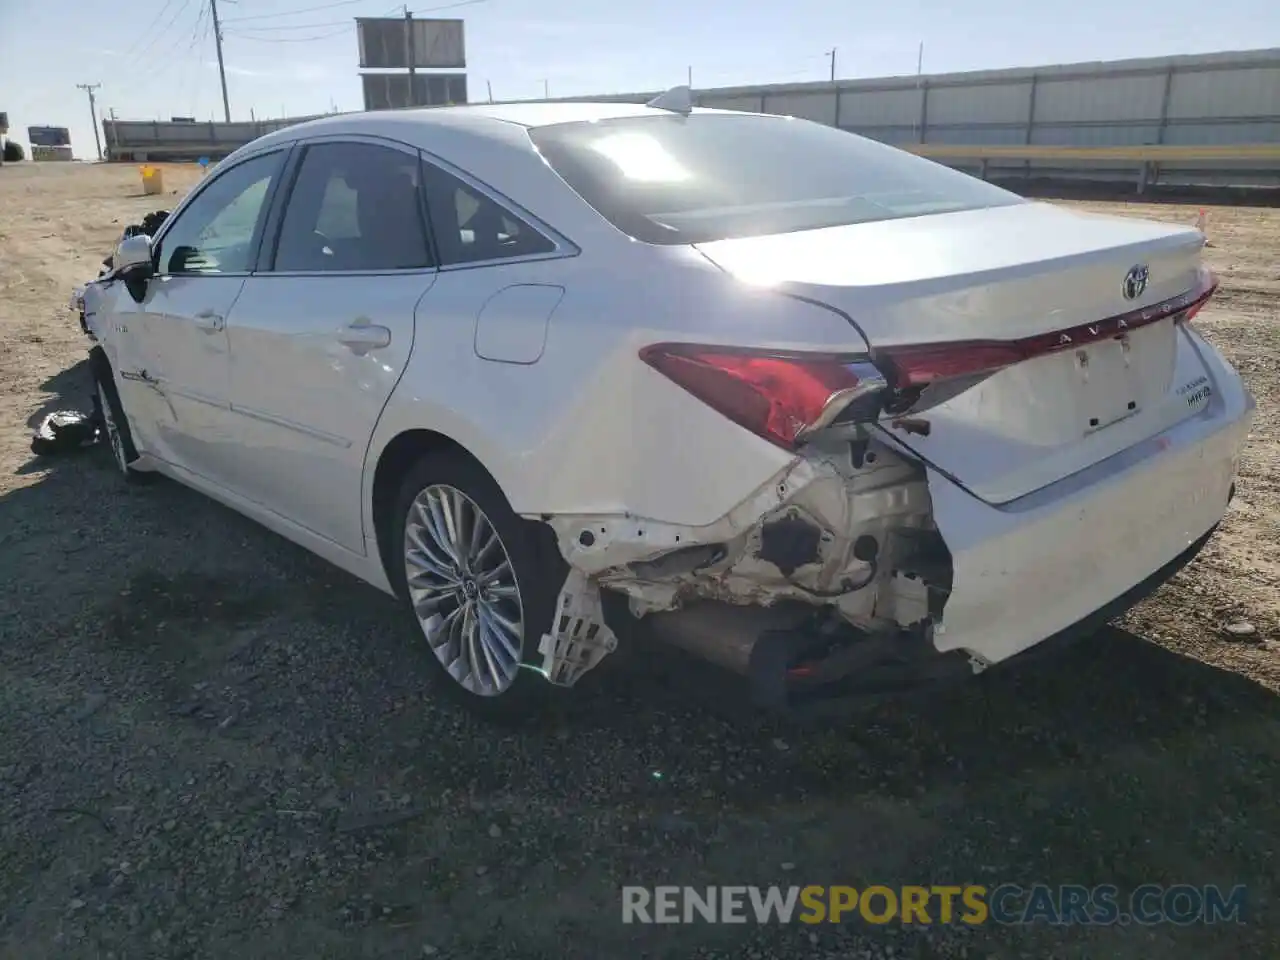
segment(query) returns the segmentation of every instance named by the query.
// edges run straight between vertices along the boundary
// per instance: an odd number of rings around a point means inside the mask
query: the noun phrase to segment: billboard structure
[[[73,160],[72,148],[68,145],[31,145],[31,160],[36,161],[59,161],[68,162]]]
[[[388,69],[462,69],[466,67],[464,28],[463,20],[455,19],[419,19],[403,18],[356,18],[361,69],[383,70]]]
[[[29,126],[27,130],[29,143],[34,147],[63,147],[70,146],[70,137],[69,128],[45,126]]]
[[[373,110],[420,106],[433,106],[467,102],[466,73],[421,73],[417,71],[457,71],[466,67],[464,23],[457,19],[417,19],[407,16],[403,18],[357,18],[356,23],[365,110]]]
[[[441,74],[417,74],[367,73],[362,75],[365,110],[383,110],[409,106],[440,106],[467,102],[467,75],[459,73]]]

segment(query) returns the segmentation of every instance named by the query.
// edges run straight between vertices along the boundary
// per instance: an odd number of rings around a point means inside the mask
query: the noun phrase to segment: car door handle
[[[195,324],[199,329],[210,333],[221,332],[225,327],[225,318],[221,315],[209,310],[198,312],[194,317]]]
[[[384,348],[390,345],[392,337],[390,329],[384,326],[361,323],[356,323],[343,329],[338,335],[338,342],[353,352],[359,354],[365,353],[372,349]]]

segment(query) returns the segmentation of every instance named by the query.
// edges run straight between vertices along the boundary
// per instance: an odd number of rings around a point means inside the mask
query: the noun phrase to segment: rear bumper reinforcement
[[[939,653],[924,636],[905,636],[893,642],[897,654],[891,661],[859,666],[855,657],[847,661],[844,675],[820,683],[794,678],[792,666],[799,651],[813,645],[813,636],[793,632],[775,631],[762,634],[752,650],[747,677],[752,700],[758,707],[795,713],[816,712],[867,698],[931,688],[973,677],[975,671],[969,656],[960,649]],[[988,668],[985,673],[1001,672],[1055,653],[1074,641],[1092,634],[1149,596],[1195,558],[1216,529],[1217,525],[1168,563],[1106,605],[1076,623],[1017,654]]]

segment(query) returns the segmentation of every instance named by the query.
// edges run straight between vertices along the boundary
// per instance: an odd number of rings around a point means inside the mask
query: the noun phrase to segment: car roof
[[[525,129],[574,122],[584,122],[646,116],[671,116],[671,112],[641,104],[612,102],[565,101],[561,102],[525,102],[482,104],[351,112],[323,117],[281,128],[258,139],[251,145],[254,149],[274,143],[328,135],[365,134],[412,137],[427,131],[450,129],[483,139],[504,139],[515,128]],[[719,110],[697,108],[696,114],[724,113]]]
[[[542,159],[527,132],[531,128],[611,119],[678,116],[670,111],[633,103],[564,101],[461,105],[448,107],[392,109],[332,115],[277,129],[243,146],[219,165],[229,167],[250,156],[295,143],[346,137],[381,139],[426,151],[437,163],[441,162],[506,197],[512,197],[535,216],[556,227],[562,214],[555,201],[557,189],[569,190]],[[696,108],[696,114],[723,114],[728,111]]]
[[[566,101],[562,102],[521,102],[490,104],[473,104],[423,109],[415,112],[422,115],[425,121],[430,122],[432,114],[466,116],[496,120],[528,127],[536,127],[569,122],[586,122],[619,118],[653,115],[670,115],[670,111],[663,110],[640,104],[614,102]]]

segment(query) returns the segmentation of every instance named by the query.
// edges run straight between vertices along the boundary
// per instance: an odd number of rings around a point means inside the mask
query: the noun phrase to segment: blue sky
[[[826,79],[830,65],[825,52],[836,47],[838,76],[863,77],[915,73],[918,45],[923,41],[925,73],[1280,46],[1280,0],[1163,0],[1159,3],[1076,0],[1034,6],[1026,0],[987,0],[981,4],[923,0],[855,4],[833,0],[718,0],[603,3],[599,0],[478,0],[440,10],[449,0],[410,2],[416,16],[461,16],[466,22],[471,99],[483,98],[489,82],[497,99],[540,98],[546,81],[552,96],[657,89],[683,82],[690,66],[695,87]],[[97,103],[124,119],[153,119],[179,115],[223,119],[207,0],[133,0],[105,5],[89,0],[0,0],[0,110],[8,110],[14,138],[24,140],[27,125],[69,126],[77,156],[95,155],[87,99],[76,83],[102,83]],[[232,118],[269,117],[361,108],[353,17],[396,13],[389,0],[220,0]]]

